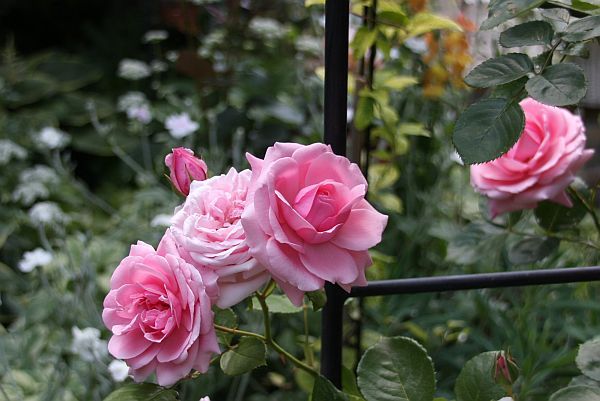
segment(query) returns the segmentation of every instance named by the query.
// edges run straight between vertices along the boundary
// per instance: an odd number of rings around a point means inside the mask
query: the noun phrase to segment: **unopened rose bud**
[[[507,352],[502,351],[497,354],[496,361],[494,368],[493,377],[495,382],[499,384],[511,386],[514,382],[518,376],[518,368],[511,355]]]
[[[193,151],[186,148],[180,147],[172,150],[172,152],[165,157],[165,164],[170,170],[170,179],[176,190],[186,197],[189,194],[191,181],[196,180],[201,181],[207,179],[207,166],[205,162],[199,158],[195,157]]]

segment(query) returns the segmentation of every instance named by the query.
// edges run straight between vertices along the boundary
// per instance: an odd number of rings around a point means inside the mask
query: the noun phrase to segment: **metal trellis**
[[[405,294],[428,293],[478,289],[572,283],[588,281],[600,281],[600,266],[553,269],[464,275],[441,276],[375,281],[363,287],[354,287],[349,294],[336,285],[326,284],[327,303],[322,313],[321,373],[335,385],[341,388],[342,344],[343,312],[344,303],[348,298]],[[325,8],[325,100],[324,123],[324,142],[331,145],[333,151],[339,155],[346,155],[347,115],[348,37],[350,10],[349,0],[327,0]]]

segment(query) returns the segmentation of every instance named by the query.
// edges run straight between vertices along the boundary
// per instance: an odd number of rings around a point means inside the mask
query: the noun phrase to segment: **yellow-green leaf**
[[[407,38],[421,35],[434,30],[446,29],[458,31],[462,31],[462,28],[457,23],[450,19],[438,15],[427,13],[419,13],[412,17],[407,26]]]

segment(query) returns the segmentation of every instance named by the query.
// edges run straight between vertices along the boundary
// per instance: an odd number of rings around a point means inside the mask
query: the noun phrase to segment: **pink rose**
[[[540,201],[550,200],[571,208],[572,204],[565,190],[575,178],[575,174],[594,153],[592,149],[584,149],[586,140],[584,125],[579,116],[574,115],[567,110],[542,104],[528,97],[520,103],[525,113],[526,122],[524,130],[519,140],[504,156],[487,163],[471,166],[471,183],[475,190],[489,197],[490,212],[493,217],[506,212],[535,208]]]
[[[131,247],[130,255],[123,259],[113,274],[110,283],[111,290],[104,300],[103,321],[113,334],[108,346],[109,352],[116,358],[124,360],[130,368],[130,372],[136,381],[143,381],[155,370],[159,385],[170,386],[185,376],[193,369],[203,372],[207,371],[212,354],[220,352],[213,326],[213,315],[208,289],[198,270],[177,255],[167,251],[176,251],[167,233],[166,240],[161,242],[156,252],[151,246],[140,241]]]
[[[188,260],[200,269],[212,269],[218,276],[219,295],[216,304],[222,309],[236,304],[258,289],[269,280],[270,275],[250,254],[245,232],[242,226],[240,218],[246,206],[251,173],[248,169],[238,173],[233,167],[226,175],[216,176],[204,181],[194,181],[185,202],[172,219],[171,230],[178,244],[189,256]]]
[[[170,179],[173,185],[182,195],[187,196],[190,190],[190,183],[194,180],[201,181],[207,179],[207,166],[204,161],[194,156],[194,152],[186,148],[181,147],[173,149],[171,154],[168,154],[165,158],[165,164],[170,170]]]
[[[273,277],[294,304],[301,305],[304,292],[323,289],[325,282],[337,283],[348,291],[352,285],[366,285],[365,270],[372,262],[367,250],[380,242],[382,233],[387,223],[387,216],[376,211],[364,198],[368,184],[356,164],[352,164],[344,157],[335,155],[329,146],[322,144],[302,145],[290,143],[277,143],[267,150],[264,161],[248,155],[248,159],[252,167],[252,184],[254,200],[247,207],[242,216],[242,221],[252,255],[269,270]]]

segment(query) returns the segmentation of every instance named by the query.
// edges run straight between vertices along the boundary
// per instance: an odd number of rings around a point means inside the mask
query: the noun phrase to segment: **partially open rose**
[[[242,221],[251,253],[272,275],[294,304],[301,305],[304,292],[317,290],[324,287],[325,282],[337,283],[348,291],[352,285],[366,285],[365,268],[372,263],[367,250],[381,241],[381,236],[388,217],[376,211],[364,198],[367,188],[366,181],[357,165],[351,163],[344,157],[335,155],[329,146],[322,144],[302,145],[290,143],[277,143],[267,150],[264,161],[248,155],[252,168],[253,202],[249,202],[242,216]]]
[[[594,153],[592,149],[584,149],[586,141],[585,130],[581,119],[567,110],[542,104],[528,97],[520,103],[524,111],[526,120],[525,128],[519,140],[505,155],[491,162],[471,166],[471,183],[475,189],[489,198],[490,213],[493,217],[499,214],[518,210],[535,208],[540,201],[550,200],[571,208],[572,204],[565,190],[575,178],[575,174]]]

